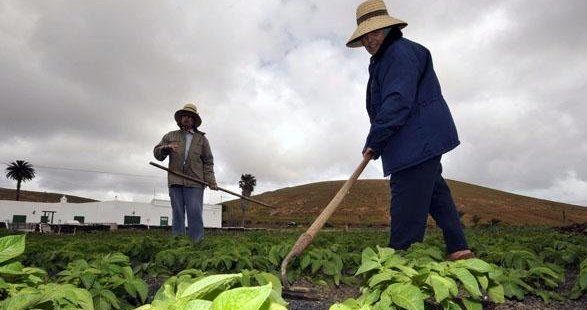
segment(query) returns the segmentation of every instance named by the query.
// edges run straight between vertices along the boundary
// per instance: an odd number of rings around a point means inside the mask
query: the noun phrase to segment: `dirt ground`
[[[322,287],[318,288],[310,282],[302,280],[298,280],[293,286],[298,286],[317,289],[311,295],[316,298],[309,300],[284,297],[288,302],[288,310],[327,310],[332,304],[343,301],[348,298],[355,298],[359,296],[360,292],[358,288],[347,286],[342,284],[338,287]],[[529,295],[522,301],[508,300],[505,303],[499,304],[488,303],[484,305],[484,309],[493,310],[572,310],[587,309],[587,294],[583,294],[578,300],[552,301],[545,303],[540,297]],[[572,287],[576,281],[578,275],[576,271],[574,272],[568,271],[565,277],[565,281],[559,288],[558,293],[568,292]],[[441,307],[431,302],[426,304],[426,309],[442,309]]]
[[[484,305],[484,309],[499,310],[572,310],[587,309],[587,295],[584,295],[577,300],[569,300],[561,302],[555,302],[545,303],[539,297],[533,296],[528,296],[522,302],[514,301],[506,301],[505,303],[497,305],[493,304]],[[289,302],[288,307],[289,310],[327,310],[335,302],[328,300],[316,300],[314,301],[285,299]],[[426,309],[440,309],[442,308],[431,304],[428,304]]]
[[[587,223],[583,223],[581,224],[573,224],[568,226],[558,227],[556,229],[557,231],[565,233],[573,233],[578,234],[587,235]]]
[[[299,287],[311,289],[311,293],[306,294],[312,298],[304,299],[306,298],[301,299],[290,296],[284,291],[284,298],[289,303],[287,307],[290,310],[300,310],[305,309],[318,310],[327,309],[334,303],[343,301],[348,298],[360,296],[360,292],[358,288],[349,286],[342,284],[340,286],[336,287],[317,286],[310,282],[304,279],[300,279],[291,284],[292,287]]]

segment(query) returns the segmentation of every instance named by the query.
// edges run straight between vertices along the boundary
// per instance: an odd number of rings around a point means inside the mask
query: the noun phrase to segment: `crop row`
[[[25,252],[23,235],[3,237],[0,245],[12,249],[0,255],[0,298],[2,307],[9,309],[26,308],[36,304],[54,304],[58,308],[83,308],[90,305],[97,309],[165,309],[173,305],[199,305],[203,309],[229,307],[231,298],[242,300],[245,296],[257,296],[253,305],[282,309],[286,305],[280,297],[281,285],[275,276],[281,262],[296,238],[297,232],[272,231],[235,234],[209,234],[205,241],[195,245],[185,238],[173,238],[162,232],[136,233],[106,233],[57,236],[29,235]],[[581,297],[587,286],[587,245],[584,236],[563,234],[540,228],[493,228],[466,232],[472,248],[480,259],[445,263],[439,233],[432,233],[430,238],[406,251],[397,251],[377,245],[386,243],[383,231],[324,232],[302,256],[294,260],[288,269],[291,282],[303,277],[315,283],[362,287],[362,296],[332,305],[332,309],[422,309],[425,303],[436,303],[447,309],[479,309],[482,303],[491,302],[498,303],[508,299],[523,299],[530,293],[547,301]],[[560,287],[568,271],[579,273],[571,291],[561,292]],[[157,293],[146,283],[154,279],[160,280],[161,285]]]

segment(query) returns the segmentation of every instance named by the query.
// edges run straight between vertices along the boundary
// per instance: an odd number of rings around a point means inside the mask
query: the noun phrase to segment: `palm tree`
[[[243,174],[242,176],[241,174],[241,179],[239,182],[239,186],[242,190],[242,195],[248,197],[250,197],[256,185],[256,179],[253,175],[249,174]],[[246,209],[248,209],[249,203],[249,202],[245,200],[241,200],[242,220],[242,227],[245,227],[245,221]]]
[[[35,171],[32,165],[26,161],[20,160],[16,160],[18,161],[10,163],[6,169],[6,177],[17,181],[16,197],[16,201],[20,201],[20,194],[21,182],[25,182],[31,180],[35,177]]]

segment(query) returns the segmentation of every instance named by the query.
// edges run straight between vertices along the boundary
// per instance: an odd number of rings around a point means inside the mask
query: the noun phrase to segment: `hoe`
[[[305,299],[314,299],[312,292],[309,288],[301,287],[296,287],[290,286],[287,276],[287,267],[290,261],[301,254],[312,242],[315,236],[328,220],[340,204],[371,159],[368,155],[362,161],[347,181],[343,185],[334,197],[316,219],[307,231],[300,236],[290,251],[282,262],[280,271],[281,281],[284,287],[283,294],[291,297]],[[181,177],[197,182],[204,185],[209,185],[205,182],[178,172],[169,169],[151,161],[149,164]],[[274,207],[251,198],[247,197],[219,187],[218,189],[241,198],[258,204],[265,207],[272,208]]]
[[[371,156],[366,156],[355,170],[349,179],[344,184],[334,197],[316,219],[307,231],[300,236],[290,251],[282,262],[280,273],[282,283],[284,287],[284,293],[293,297],[309,298],[305,293],[310,293],[310,289],[303,287],[290,287],[287,277],[287,267],[290,261],[295,257],[300,255],[312,242],[316,234],[320,230],[337,208],[348,193],[350,189],[371,159]]]
[[[170,173],[181,177],[201,184],[206,186],[210,185],[204,181],[188,176],[182,173],[171,170],[165,167],[153,162],[149,162],[149,164],[156,167],[164,170],[169,172]],[[257,200],[250,198],[220,187],[218,187],[218,190],[225,192],[243,199],[260,205],[269,208],[275,208],[272,206]]]

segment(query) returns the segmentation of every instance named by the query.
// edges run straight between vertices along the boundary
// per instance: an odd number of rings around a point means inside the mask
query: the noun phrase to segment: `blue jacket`
[[[460,143],[452,116],[442,95],[438,79],[434,71],[430,52],[425,47],[402,37],[400,31],[399,35],[389,34],[376,54],[372,56],[369,71],[370,76],[367,91],[367,109],[371,124],[365,146],[373,149],[377,157],[382,157],[384,177],[452,150]]]

